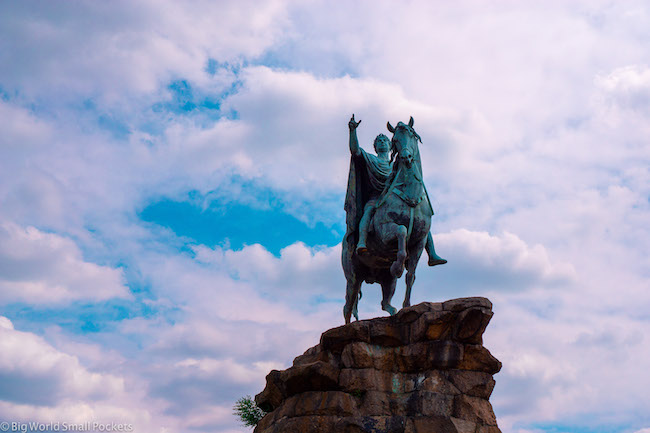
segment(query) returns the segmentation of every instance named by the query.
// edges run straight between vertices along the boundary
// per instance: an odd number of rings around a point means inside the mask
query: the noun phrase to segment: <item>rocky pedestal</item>
[[[402,310],[395,316],[360,321],[326,331],[318,344],[296,358],[292,367],[283,371],[274,370],[269,373],[265,389],[255,397],[257,404],[268,412],[255,429],[255,433],[360,433],[364,432],[429,433],[500,433],[492,407],[488,400],[495,384],[492,375],[501,370],[501,364],[482,344],[482,335],[493,314],[491,301],[484,298],[463,298],[440,303],[422,303]]]

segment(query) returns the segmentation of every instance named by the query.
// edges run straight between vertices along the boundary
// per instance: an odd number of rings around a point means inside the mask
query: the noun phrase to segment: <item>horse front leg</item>
[[[414,272],[408,271],[407,270],[407,274],[405,278],[406,280],[406,287],[405,298],[403,304],[403,308],[406,308],[411,306],[410,301],[411,291],[413,284],[415,280],[415,276]]]
[[[383,299],[381,305],[383,310],[388,312],[393,316],[397,311],[390,303],[395,291],[397,279],[402,275],[407,255],[406,250],[406,242],[407,230],[404,226],[393,223],[388,223],[375,228],[375,232],[385,246],[397,240],[398,246],[398,251],[396,259],[390,266],[391,278],[389,280],[381,281],[383,295]]]
[[[407,274],[405,278],[406,282],[406,289],[405,298],[403,304],[403,308],[406,308],[410,306],[410,299],[412,287],[416,279],[415,272],[418,263],[421,255],[424,248],[424,242],[420,242],[416,247],[410,250],[406,263]]]

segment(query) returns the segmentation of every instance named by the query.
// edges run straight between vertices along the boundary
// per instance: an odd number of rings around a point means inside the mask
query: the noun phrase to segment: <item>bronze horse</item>
[[[368,253],[361,255],[357,254],[354,239],[344,239],[342,251],[342,264],[347,282],[344,315],[346,324],[350,322],[352,314],[358,320],[357,304],[361,293],[361,283],[379,283],[382,288],[383,298],[381,303],[382,309],[393,315],[398,311],[390,304],[396,288],[396,283],[406,267],[406,291],[403,307],[410,306],[411,289],[415,280],[415,271],[429,234],[433,212],[423,181],[418,142],[422,141],[413,128],[413,117],[408,124],[400,122],[394,127],[387,123],[388,130],[393,134],[391,145],[392,156],[396,158],[385,188],[377,204],[368,239]]]

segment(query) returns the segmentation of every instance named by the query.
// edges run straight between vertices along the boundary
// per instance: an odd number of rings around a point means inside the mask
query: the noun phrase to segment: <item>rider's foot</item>
[[[429,266],[434,266],[443,264],[447,263],[447,260],[436,255],[434,256],[429,258],[428,263]]]

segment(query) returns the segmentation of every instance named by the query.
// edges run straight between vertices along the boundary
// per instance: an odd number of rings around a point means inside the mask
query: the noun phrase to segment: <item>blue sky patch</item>
[[[22,303],[16,303],[8,305],[4,308],[3,315],[7,316],[18,329],[41,333],[45,327],[55,325],[74,334],[83,334],[114,331],[116,324],[123,320],[138,317],[149,317],[159,313],[146,304],[142,302],[125,299],[112,299],[103,302],[89,301],[79,301],[63,306],[59,305],[33,306]]]
[[[272,253],[278,256],[281,249],[298,241],[310,246],[321,245],[333,246],[341,241],[340,235],[319,221],[312,227],[283,211],[280,204],[271,204],[264,208],[236,203],[229,203],[226,207],[213,200],[206,209],[195,200],[179,201],[164,199],[146,206],[139,215],[142,220],[165,227],[173,231],[176,235],[188,238],[195,242],[209,246],[224,246],[234,249],[240,249],[244,246],[257,243],[262,245]]]
[[[187,80],[181,79],[170,83],[167,88],[171,95],[171,100],[159,102],[152,105],[152,109],[154,113],[170,113],[178,115],[196,115],[200,114],[213,121],[223,116],[230,118],[237,118],[237,114],[230,110],[224,113],[221,112],[222,101],[229,96],[238,92],[242,84],[239,80],[234,80],[224,91],[213,94],[208,94],[195,90]]]
[[[224,69],[232,72],[236,74],[240,71],[241,66],[235,63],[235,64],[227,62],[221,62],[213,58],[209,58],[206,63],[204,71],[211,75],[215,75],[219,69]]]
[[[617,433],[615,432],[625,433],[633,431],[628,425],[614,425],[608,424],[592,425],[565,423],[536,423],[527,427],[535,431],[541,431],[545,433]]]

